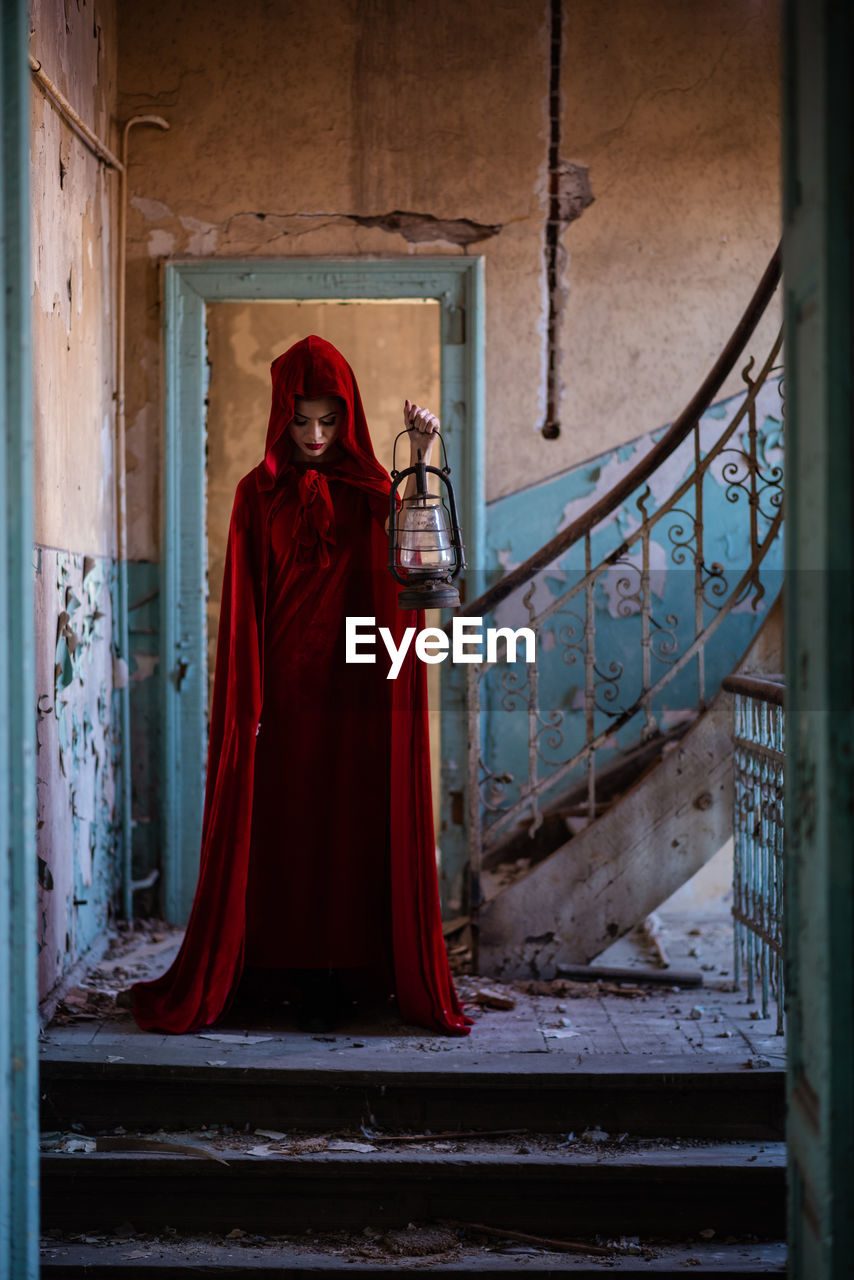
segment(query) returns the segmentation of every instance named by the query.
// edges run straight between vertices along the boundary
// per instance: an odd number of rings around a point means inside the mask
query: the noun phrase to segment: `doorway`
[[[166,410],[163,469],[161,814],[164,909],[171,923],[186,922],[197,880],[204,787],[209,681],[209,638],[218,606],[224,532],[236,481],[259,461],[269,409],[269,362],[305,333],[315,332],[339,345],[356,370],[380,460],[386,465],[403,397],[422,398],[439,413],[455,488],[469,567],[461,586],[470,599],[480,591],[484,533],[483,450],[483,267],[480,258],[413,258],[377,262],[293,260],[169,262],[165,267]],[[434,695],[434,718],[441,721],[440,761],[434,760],[438,840],[441,850],[440,884],[446,909],[452,909],[466,865],[464,688],[454,669],[446,662],[441,669],[441,692]]]
[[[440,403],[440,311],[435,298],[405,299],[211,303],[206,309],[207,353],[210,372],[207,415],[206,526],[208,567],[207,636],[208,712],[211,704],[222,582],[231,507],[237,484],[262,458],[270,400],[270,362],[299,339],[313,333],[328,340],[344,354],[356,374],[376,455],[388,472],[392,469],[395,438],[401,429],[404,398],[437,410]],[[437,855],[440,865],[441,668],[433,664],[427,668],[434,826],[437,833]],[[397,468],[409,465],[406,440],[397,444]],[[439,625],[439,611],[425,625]]]

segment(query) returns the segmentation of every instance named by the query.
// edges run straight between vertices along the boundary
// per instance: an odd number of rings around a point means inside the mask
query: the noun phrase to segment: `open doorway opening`
[[[165,421],[163,467],[163,529],[160,604],[161,630],[160,836],[164,913],[171,923],[186,922],[197,883],[204,793],[208,691],[207,636],[208,558],[206,529],[208,413],[211,368],[206,358],[209,322],[217,324],[217,306],[292,306],[300,322],[290,330],[295,338],[315,329],[332,337],[350,359],[361,382],[372,382],[371,364],[389,365],[387,348],[364,358],[345,337],[319,325],[356,307],[364,333],[384,319],[395,333],[406,315],[413,324],[418,315],[438,335],[440,376],[438,414],[451,468],[469,567],[460,583],[469,599],[481,590],[485,551],[483,262],[470,256],[434,258],[419,257],[384,260],[338,259],[197,260],[168,262],[164,270],[165,363]],[[467,869],[466,812],[467,761],[464,681],[453,668],[442,675],[440,877],[444,909],[454,912]],[[276,339],[259,358],[253,394],[260,398],[246,431],[256,433],[248,460],[236,461],[225,504],[230,505],[235,480],[259,461],[269,408],[269,359],[288,344],[288,334],[277,330]],[[383,394],[393,398],[392,428],[402,399],[415,393],[414,388],[388,382]],[[311,318],[305,307],[337,303]],[[383,433],[371,403],[372,431]],[[418,342],[422,354],[431,344]],[[228,362],[235,359],[226,342]]]
[[[210,370],[207,416],[206,497],[205,503],[208,562],[207,638],[208,708],[211,698],[229,518],[237,482],[261,461],[270,407],[270,363],[277,355],[311,333],[329,340],[344,354],[356,373],[376,454],[388,471],[392,468],[394,439],[402,428],[402,408],[405,397],[440,412],[440,306],[432,297],[388,300],[325,300],[209,303],[206,311],[207,351]],[[435,831],[440,831],[441,726],[440,666],[428,666],[432,786]],[[405,439],[397,447],[397,468],[409,465]],[[427,618],[427,625],[439,625],[437,619]]]

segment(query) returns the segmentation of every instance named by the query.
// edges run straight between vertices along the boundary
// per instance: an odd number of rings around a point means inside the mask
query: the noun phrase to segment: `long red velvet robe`
[[[309,336],[272,364],[273,396],[263,462],[239,482],[232,511],[222,596],[211,720],[199,880],[182,948],[166,974],[131,988],[133,1013],[141,1028],[181,1034],[216,1022],[234,997],[245,963],[270,968],[388,968],[403,1019],[451,1034],[467,1034],[470,1024],[458,1002],[447,962],[439,909],[430,783],[425,670],[410,651],[396,680],[388,681],[382,648],[375,666],[344,663],[344,620],[347,615],[373,616],[398,639],[406,626],[423,625],[420,615],[396,609],[396,588],[388,573],[385,528],[390,480],[374,455],[355,377],[338,350],[320,338]],[[346,407],[335,460],[315,469],[292,463],[289,431],[296,396],[314,397],[341,396]]]

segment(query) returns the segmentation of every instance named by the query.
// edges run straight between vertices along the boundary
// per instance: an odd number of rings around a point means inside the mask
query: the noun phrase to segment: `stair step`
[[[785,1230],[785,1150],[782,1144],[743,1144],[625,1152],[600,1150],[520,1154],[514,1151],[453,1153],[381,1151],[369,1154],[334,1151],[307,1155],[252,1156],[241,1150],[217,1149],[228,1162],[154,1153],[44,1154],[41,1159],[43,1227],[69,1230],[112,1229],[130,1220],[138,1230],[227,1231],[232,1227],[264,1234],[405,1226],[408,1222],[452,1219],[564,1238],[591,1235],[684,1238],[712,1228],[719,1237],[750,1234],[761,1239],[782,1239]]]
[[[237,1129],[267,1127],[285,1131],[326,1132],[366,1125],[389,1130],[524,1129],[544,1133],[566,1133],[597,1125],[610,1132],[657,1137],[679,1136],[722,1140],[779,1139],[784,1135],[785,1073],[775,1068],[745,1069],[744,1062],[701,1059],[687,1056],[652,1058],[604,1055],[556,1066],[553,1055],[492,1054],[482,1063],[445,1057],[435,1066],[425,1067],[423,1055],[390,1054],[367,1061],[357,1050],[341,1050],[330,1067],[330,1055],[283,1054],[246,1064],[210,1065],[198,1058],[216,1053],[218,1046],[193,1047],[193,1057],[176,1044],[170,1059],[152,1060],[152,1053],[132,1039],[121,1048],[122,1061],[109,1062],[116,1048],[46,1048],[41,1065],[42,1127],[49,1130],[77,1125],[89,1130],[203,1127],[214,1122]]]
[[[313,1251],[309,1246],[269,1244],[248,1248],[225,1242],[200,1241],[149,1245],[125,1241],[118,1243],[92,1245],[47,1243],[42,1253],[41,1274],[54,1280],[76,1280],[83,1277],[141,1276],[151,1280],[184,1280],[189,1275],[209,1275],[221,1280],[242,1280],[246,1276],[307,1277],[346,1273],[364,1280],[386,1280],[393,1269],[409,1270],[418,1267],[450,1276],[519,1277],[571,1274],[578,1280],[601,1280],[604,1267],[619,1274],[653,1274],[659,1277],[682,1277],[695,1266],[704,1280],[734,1280],[772,1274],[785,1275],[787,1249],[780,1243],[719,1245],[655,1246],[652,1258],[619,1255],[606,1259],[551,1252],[535,1252],[506,1256],[472,1246],[463,1246],[460,1258],[444,1259],[389,1257],[380,1261]],[[127,1257],[137,1252],[147,1257]]]

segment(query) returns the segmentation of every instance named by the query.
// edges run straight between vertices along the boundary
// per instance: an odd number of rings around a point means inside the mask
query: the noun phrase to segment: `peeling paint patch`
[[[401,234],[409,243],[420,243],[430,241],[444,241],[461,246],[481,242],[497,235],[502,229],[502,224],[482,224],[466,218],[450,219],[440,219],[428,214],[395,210],[388,214],[367,216],[346,215],[357,225],[365,227],[376,227],[389,232]]]
[[[136,196],[130,200],[131,205],[140,212],[146,220],[152,222],[163,221],[173,216],[171,209],[163,201]]]
[[[129,679],[134,683],[138,683],[152,678],[156,673],[159,663],[159,657],[154,654],[137,653],[135,656],[135,668]]]
[[[115,575],[112,560],[37,547],[35,557],[37,720],[37,845],[40,862],[40,991],[49,990],[76,959],[83,955],[108,922],[117,888],[119,825],[116,778],[119,760],[118,706],[113,681],[112,599]]]
[[[149,233],[147,247],[148,256],[152,259],[170,255],[175,250],[176,238],[175,234],[162,229],[154,229]]]
[[[179,220],[183,228],[192,234],[185,248],[189,254],[203,256],[212,255],[216,250],[219,237],[219,230],[218,225],[187,216],[182,216]]]

